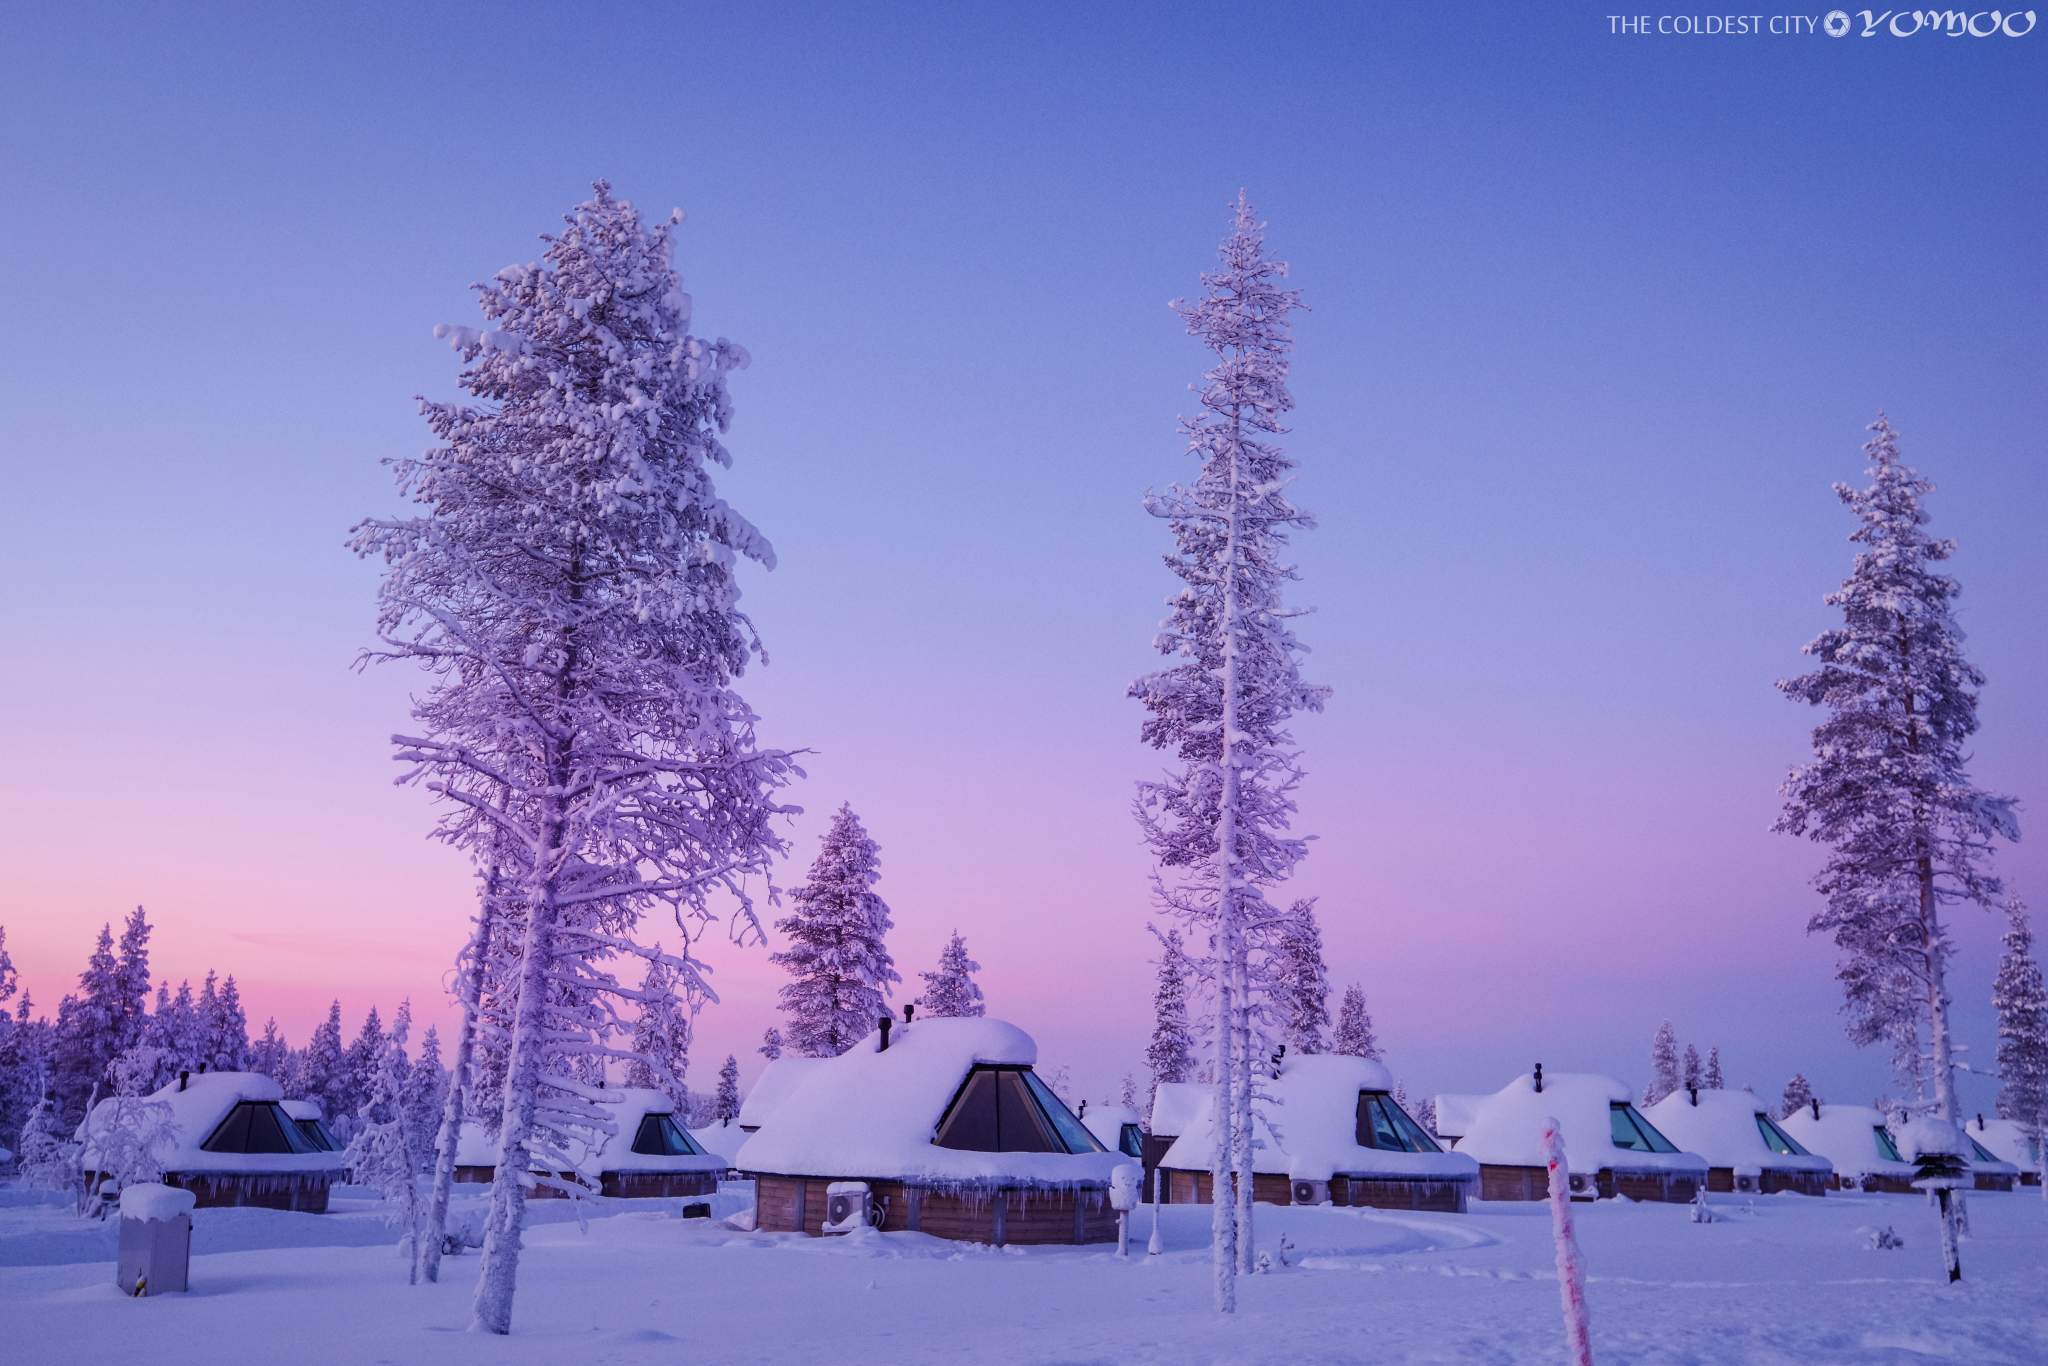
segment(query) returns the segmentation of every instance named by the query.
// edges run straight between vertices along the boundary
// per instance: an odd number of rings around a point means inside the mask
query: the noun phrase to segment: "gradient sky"
[[[0,924],[39,1006],[54,1010],[104,922],[146,904],[160,974],[226,973],[298,1043],[337,995],[349,1021],[408,994],[431,1020],[472,899],[465,863],[424,838],[432,813],[388,759],[416,675],[349,667],[370,634],[375,573],[342,549],[351,522],[396,507],[384,461],[427,445],[413,395],[452,396],[458,362],[429,329],[476,318],[467,283],[522,260],[599,175],[648,211],[688,210],[678,256],[701,328],[749,347],[721,491],[775,541],[781,567],[742,580],[773,661],[744,682],[771,742],[812,749],[785,885],[800,879],[831,810],[851,800],[879,842],[906,976],[965,931],[992,1005],[1098,1097],[1140,1064],[1151,1013],[1146,856],[1127,813],[1133,779],[1155,767],[1126,698],[1172,582],[1140,494],[1189,471],[1173,426],[1204,358],[1164,305],[1196,289],[1243,186],[1314,311],[1299,317],[1292,450],[1320,529],[1299,541],[1309,676],[1335,689],[1327,714],[1302,720],[1302,830],[1320,837],[1295,889],[1319,897],[1333,979],[1365,984],[1394,1070],[1415,1091],[1494,1089],[1532,1062],[1641,1080],[1660,1019],[1771,1095],[1799,1068],[1830,1098],[1864,1101],[1886,1083],[1884,1059],[1842,1038],[1832,945],[1804,935],[1818,850],[1767,831],[1815,716],[1777,696],[1851,558],[1831,480],[1860,480],[1863,425],[1888,409],[1957,555],[1971,655],[1988,676],[1974,776],[2023,800],[2029,841],[1999,855],[2012,889],[2048,907],[2040,818],[2048,753],[2044,586],[2048,38],[1624,37],[1591,5],[717,6],[11,6],[0,13],[0,252],[11,264],[0,347],[0,457],[6,477]],[[702,949],[725,999],[701,1018],[694,1082],[734,1050],[750,1076],[781,974],[716,937]],[[1958,916],[1960,1035],[1988,1065],[1995,922]]]

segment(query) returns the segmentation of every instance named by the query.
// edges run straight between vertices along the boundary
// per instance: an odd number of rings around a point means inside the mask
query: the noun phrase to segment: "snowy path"
[[[106,1262],[0,1267],[6,1360],[52,1366],[149,1356],[154,1366],[211,1365],[283,1350],[295,1366],[463,1366],[473,1363],[767,1363],[771,1366],[917,1366],[945,1362],[1079,1366],[1101,1363],[1526,1363],[1562,1360],[1560,1320],[1544,1206],[1493,1206],[1459,1218],[1260,1207],[1261,1250],[1291,1242],[1296,1268],[1243,1282],[1234,1320],[1209,1310],[1205,1207],[1168,1207],[1165,1257],[1123,1264],[1105,1249],[979,1250],[908,1233],[828,1240],[736,1233],[662,1208],[531,1230],[512,1338],[464,1334],[476,1257],[451,1260],[442,1286],[408,1288],[387,1236],[377,1246],[260,1248],[195,1256],[192,1293],[132,1303],[119,1297]],[[1962,1286],[1941,1284],[1932,1217],[1919,1196],[1720,1198],[1720,1223],[1691,1225],[1684,1207],[1605,1203],[1577,1208],[1588,1263],[1596,1361],[1604,1363],[2033,1363],[2048,1361],[2048,1210],[2036,1194],[1976,1194]],[[1891,1225],[1907,1242],[1903,1251],[1867,1251],[1867,1229]],[[0,1246],[35,1211],[0,1210]],[[371,1224],[348,1213],[328,1222]]]

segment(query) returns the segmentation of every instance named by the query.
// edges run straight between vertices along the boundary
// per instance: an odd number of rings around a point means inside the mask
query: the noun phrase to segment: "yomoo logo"
[[[1996,10],[1971,13],[1960,11],[1886,11],[1880,14],[1867,9],[1859,12],[1863,20],[1862,37],[1875,37],[1882,27],[1894,36],[1909,37],[1924,30],[1950,37],[1971,36],[1981,38],[2001,34],[2015,38],[2031,33],[2036,23],[2036,11],[2006,13]],[[1846,11],[1833,10],[1824,18],[1823,29],[1830,37],[1845,37],[1853,23]],[[2027,22],[2024,28],[2014,29],[2013,24],[2022,18]],[[1909,20],[1912,27],[1900,27]]]

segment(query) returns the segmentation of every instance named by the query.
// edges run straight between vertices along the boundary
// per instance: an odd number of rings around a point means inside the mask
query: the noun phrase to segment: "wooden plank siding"
[[[709,1195],[717,1191],[719,1173],[697,1170],[693,1172],[603,1172],[600,1176],[600,1193],[606,1196],[617,1198],[664,1198]]]
[[[1212,1176],[1208,1171],[1196,1172],[1166,1168],[1165,1203],[1211,1204]],[[1291,1182],[1286,1176],[1272,1173],[1254,1173],[1252,1193],[1254,1201],[1275,1204],[1291,1204]]]
[[[1612,1198],[1619,1193],[1637,1201],[1672,1203],[1689,1203],[1697,1192],[1698,1183],[1692,1176],[1649,1172],[1618,1172],[1603,1167],[1595,1175],[1595,1188],[1599,1198]],[[1539,1201],[1549,1196],[1548,1174],[1546,1167],[1481,1164],[1481,1198],[1490,1201]]]
[[[1785,1170],[1763,1168],[1758,1179],[1757,1193],[1770,1194],[1786,1191],[1812,1196],[1824,1196],[1829,1188],[1829,1174],[1817,1171]],[[1707,1186],[1709,1193],[1734,1193],[1736,1189],[1732,1167],[1709,1168]]]
[[[1085,1244],[1115,1241],[1117,1221],[1104,1189],[976,1189],[931,1188],[895,1180],[867,1179],[872,1198],[883,1214],[881,1231],[919,1231],[944,1239],[992,1244]],[[756,1173],[756,1229],[822,1236],[828,1186],[840,1178],[804,1178]]]
[[[163,1184],[194,1192],[196,1207],[256,1207],[308,1213],[325,1213],[328,1209],[330,1172],[260,1174],[166,1173]]]
[[[1406,1180],[1337,1175],[1329,1183],[1332,1204],[1342,1206],[1453,1213],[1464,1212],[1468,1183],[1452,1180],[1430,1179]],[[1210,1173],[1166,1169],[1165,1203],[1204,1204],[1211,1203],[1212,1179]],[[1286,1176],[1256,1172],[1253,1183],[1253,1200],[1282,1206],[1292,1204],[1292,1183]]]

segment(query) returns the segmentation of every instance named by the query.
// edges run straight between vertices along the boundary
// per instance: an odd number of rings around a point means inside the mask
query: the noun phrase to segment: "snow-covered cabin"
[[[1977,1115],[1965,1126],[1972,1140],[1991,1154],[1993,1159],[2014,1165],[2018,1174],[2017,1179],[2022,1184],[2036,1186],[2041,1185],[2042,1157],[2040,1140],[2029,1137],[2019,1123],[2013,1120]]]
[[[308,1099],[286,1099],[280,1102],[285,1114],[290,1117],[307,1139],[322,1151],[339,1152],[344,1147],[326,1126],[322,1110],[318,1102]]]
[[[1272,1100],[1254,1100],[1253,1136],[1264,1145],[1253,1151],[1253,1198],[1278,1204],[1295,1203],[1461,1212],[1479,1176],[1479,1163],[1467,1155],[1447,1152],[1394,1101],[1392,1076],[1381,1063],[1344,1054],[1286,1056],[1275,1076],[1259,1086]],[[1179,1135],[1161,1161],[1169,1203],[1208,1203],[1212,1197],[1211,1163],[1215,1147],[1213,1088],[1202,1088],[1206,1100],[1198,1118]]]
[[[1826,1157],[1810,1153],[1771,1119],[1764,1104],[1750,1091],[1713,1089],[1681,1089],[1643,1110],[1644,1117],[1677,1147],[1704,1157],[1708,1164],[1707,1184],[1710,1191],[1772,1194],[1784,1190],[1817,1197],[1826,1194],[1834,1168]]]
[[[627,1087],[607,1089],[600,1093],[616,1132],[592,1148],[580,1145],[568,1154],[570,1170],[556,1173],[565,1179],[578,1176],[606,1196],[618,1198],[658,1198],[713,1194],[728,1164],[724,1156],[709,1152],[683,1128],[672,1099],[660,1090]],[[494,1179],[498,1134],[474,1122],[465,1122],[459,1131],[454,1180],[461,1182],[489,1182]],[[553,1186],[539,1186],[529,1193],[537,1199],[563,1195]]]
[[[2000,1156],[1990,1149],[1980,1139],[1976,1126],[1986,1123],[1980,1115],[1975,1124],[1967,1121],[1959,1126],[1971,1151],[1968,1155],[1974,1176],[1974,1188],[1981,1191],[2010,1191],[2023,1182],[2023,1170],[2019,1165]]]
[[[151,1154],[163,1171],[163,1184],[191,1191],[197,1207],[252,1206],[317,1213],[327,1212],[329,1184],[342,1178],[343,1154],[316,1146],[285,1109],[281,1086],[267,1075],[240,1072],[186,1074],[144,1099],[169,1108],[168,1136]],[[121,1142],[114,1129],[123,1115],[134,1115],[133,1103],[111,1099],[99,1102],[81,1127],[81,1163],[96,1185],[103,1169],[102,1149]]]
[[[1133,1108],[1114,1105],[1089,1105],[1085,1100],[1079,1116],[1099,1143],[1107,1150],[1119,1152],[1142,1164],[1144,1158],[1143,1133],[1138,1112]]]
[[[756,1184],[758,1229],[821,1233],[831,1182],[866,1181],[884,1231],[918,1230],[944,1238],[990,1243],[1095,1243],[1114,1239],[1117,1219],[1107,1197],[1112,1170],[1131,1159],[1105,1147],[1035,1074],[1036,1044],[1020,1028],[989,1017],[926,1018],[896,1027],[885,1049],[873,1034],[839,1057],[820,1060],[772,1110],[733,1160]]]
[[[769,1115],[807,1080],[815,1070],[830,1060],[795,1056],[783,1056],[770,1061],[744,1099],[737,1122],[743,1133],[750,1135],[762,1127]]]
[[[1813,1101],[1779,1121],[1779,1127],[1806,1148],[1829,1159],[1834,1167],[1833,1187],[1910,1194],[1918,1172],[1913,1163],[1904,1160],[1888,1128],[1886,1115],[1871,1107]]]
[[[1539,1073],[1522,1074],[1494,1095],[1444,1095],[1436,1098],[1437,1133],[1480,1164],[1480,1195],[1487,1200],[1519,1201],[1548,1199],[1548,1170],[1541,1137],[1544,1119],[1555,1118],[1561,1125],[1573,1199],[1626,1197],[1640,1201],[1689,1202],[1708,1178],[1706,1158],[1680,1149],[1634,1110],[1632,1088],[1616,1079],[1592,1074]]]

